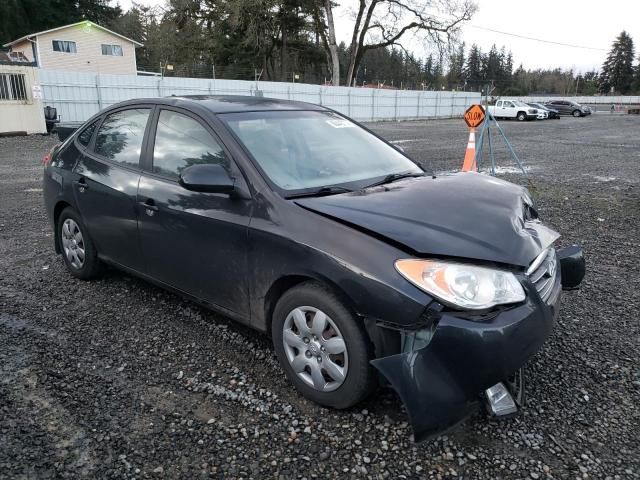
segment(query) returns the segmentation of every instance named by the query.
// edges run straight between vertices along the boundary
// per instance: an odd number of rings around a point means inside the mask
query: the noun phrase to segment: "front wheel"
[[[519,121],[523,121],[527,120],[527,116],[526,113],[522,112],[519,112],[517,115],[517,120]]]
[[[372,349],[362,327],[337,296],[327,288],[314,282],[308,282],[293,288],[285,293],[277,303],[272,320],[272,336],[277,357],[288,378],[302,395],[319,404],[340,409],[351,407],[362,400],[372,392],[376,385],[374,371],[369,361],[372,357]]]
[[[573,116],[575,117],[579,117],[581,116],[581,112],[578,110],[574,110],[572,113]]]

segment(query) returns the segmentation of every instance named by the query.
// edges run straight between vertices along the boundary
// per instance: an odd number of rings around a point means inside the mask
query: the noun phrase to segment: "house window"
[[[18,74],[0,73],[0,101],[17,100],[28,100],[24,74]]]
[[[121,45],[111,45],[103,44],[101,45],[102,51],[102,55],[121,56],[123,56],[123,51]]]
[[[76,53],[76,42],[70,41],[52,40],[53,50],[57,52],[72,53]]]

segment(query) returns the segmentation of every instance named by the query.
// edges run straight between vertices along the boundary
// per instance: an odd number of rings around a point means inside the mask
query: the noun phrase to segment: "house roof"
[[[123,39],[132,43],[137,47],[142,47],[143,44],[131,39],[99,25],[93,22],[87,20],[83,20],[83,21],[51,29],[30,34],[24,36],[3,45],[3,47],[9,47],[15,44],[23,41],[28,40],[36,36],[76,26],[83,25],[89,25],[93,27],[99,28],[113,35]]]

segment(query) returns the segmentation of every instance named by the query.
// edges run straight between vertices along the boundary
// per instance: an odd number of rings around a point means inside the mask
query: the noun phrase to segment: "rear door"
[[[171,107],[160,107],[154,119],[149,144],[149,152],[138,189],[137,202],[141,246],[148,274],[157,280],[248,319],[249,315],[248,228],[252,204],[250,200],[227,194],[192,192],[179,185],[179,175],[188,165],[216,163],[225,167],[238,185],[246,186],[244,179],[227,150],[207,122],[188,111]]]
[[[74,195],[83,220],[100,255],[109,260],[138,271],[143,271],[143,264],[139,246],[137,225],[136,198],[141,169],[140,159],[153,106],[149,105],[141,105],[112,111],[105,116],[89,146],[84,150],[74,170],[77,176],[74,182]]]

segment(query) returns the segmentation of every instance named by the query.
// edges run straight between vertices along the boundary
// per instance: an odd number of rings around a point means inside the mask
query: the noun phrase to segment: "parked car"
[[[537,120],[544,120],[548,119],[548,113],[546,109],[536,109],[538,113],[537,116]]]
[[[591,110],[589,107],[583,106],[574,101],[562,100],[553,100],[545,102],[545,107],[553,109],[558,111],[560,115],[571,115],[575,117],[583,117],[591,114]]]
[[[531,107],[525,103],[519,100],[500,99],[496,101],[495,105],[490,105],[488,108],[489,113],[498,119],[501,118],[509,118],[516,119],[520,121],[531,120],[538,118],[538,113],[537,109]]]
[[[514,412],[520,395],[508,381],[546,341],[557,315],[562,287],[576,288],[585,272],[581,248],[554,249],[558,234],[542,224],[527,189],[476,172],[434,177],[399,150],[362,126],[326,107],[258,97],[179,97],[125,101],[99,112],[44,158],[43,192],[47,213],[54,230],[54,245],[72,276],[86,280],[98,277],[106,263],[159,285],[271,335],[278,360],[291,383],[306,397],[328,407],[348,408],[374,391],[379,375],[397,391],[407,407],[417,441],[459,422],[484,393],[495,414]]]
[[[548,107],[536,102],[528,102],[527,104],[532,107],[537,109],[538,111],[542,111],[546,112],[546,118],[551,119],[560,119],[560,116],[558,111],[554,109]]]

